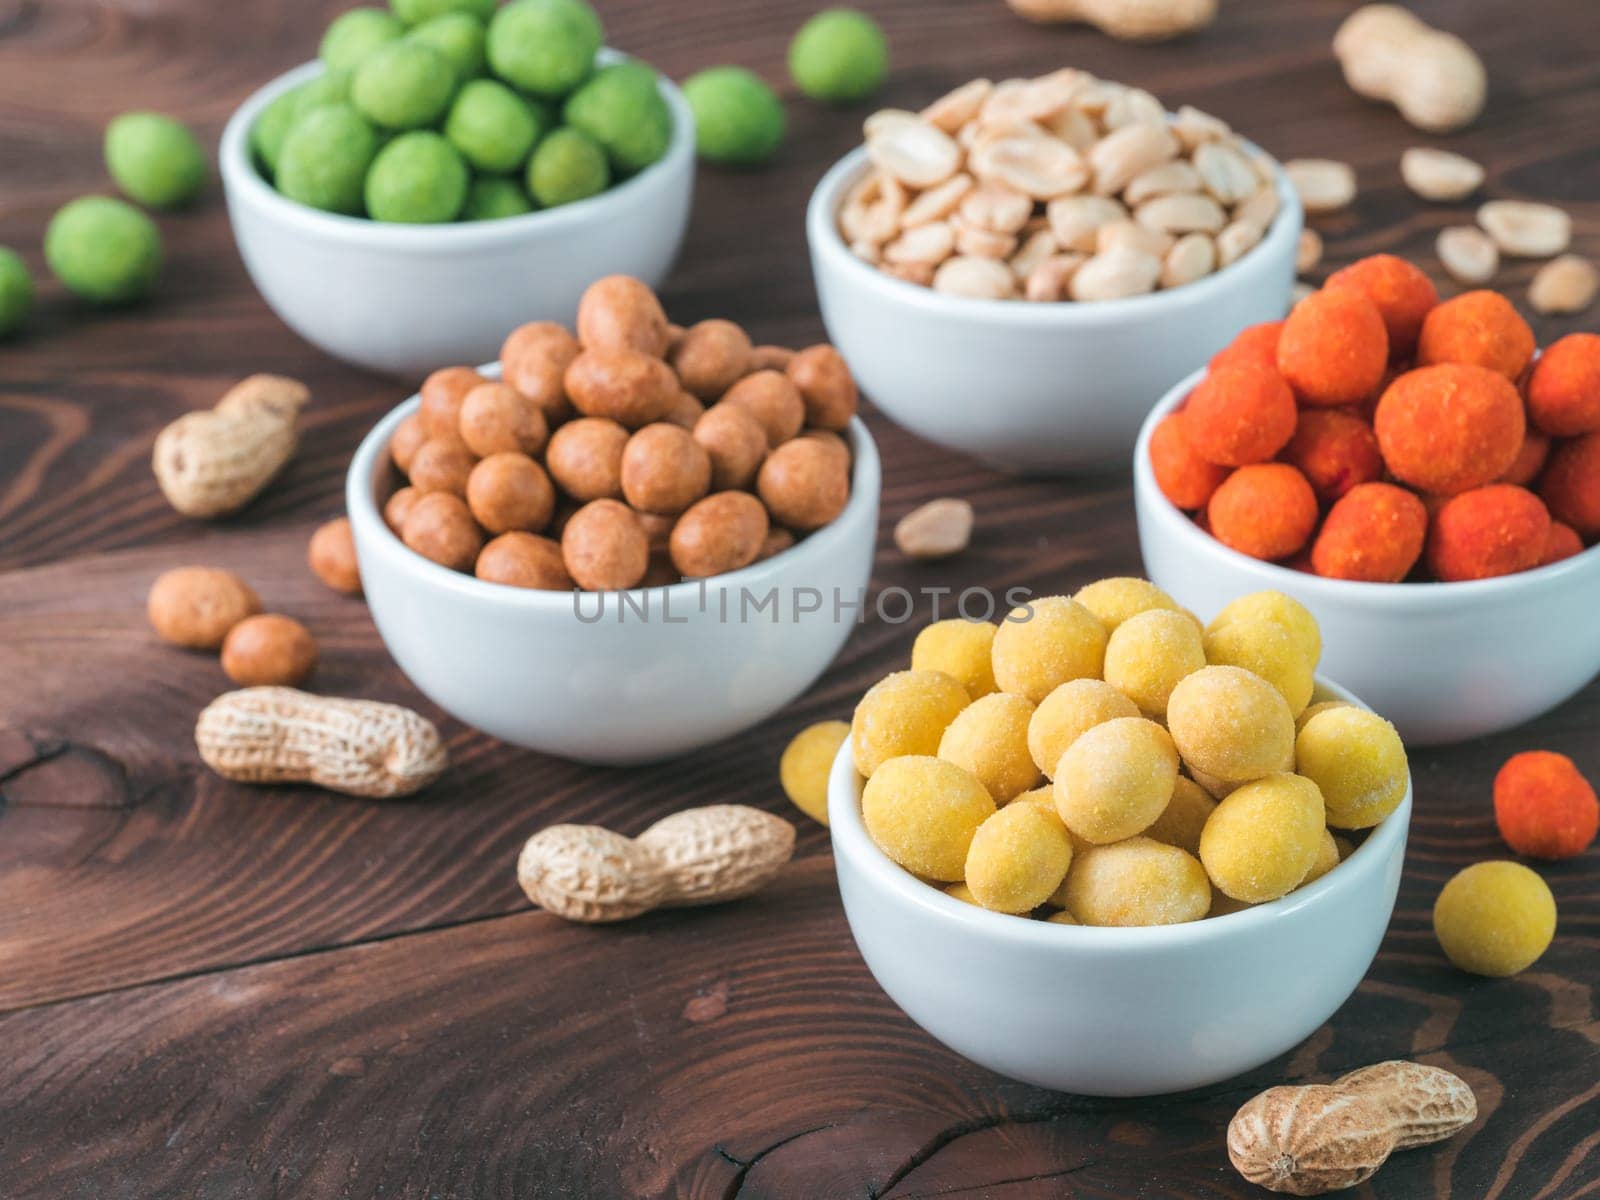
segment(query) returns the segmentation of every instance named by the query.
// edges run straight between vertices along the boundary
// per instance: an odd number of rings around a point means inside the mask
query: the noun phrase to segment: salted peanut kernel
[[[914,640],[910,664],[912,670],[937,670],[958,679],[973,699],[980,699],[996,690],[991,657],[996,628],[993,624],[954,618],[935,622],[923,628]]]
[[[616,500],[602,499],[590,502],[571,516],[561,534],[562,556],[568,572],[580,588],[593,591],[632,589],[640,583],[647,569],[649,556],[648,539],[632,510]]]
[[[1321,657],[1322,645],[1320,632],[1316,619],[1304,605],[1283,593],[1269,590],[1245,595],[1234,600],[1220,610],[1206,628],[1208,633],[1217,630],[1236,620],[1267,620],[1283,626],[1301,646],[1304,655],[1314,669]]]
[[[1178,612],[1184,611],[1170,595],[1149,581],[1138,577],[1110,577],[1087,584],[1071,597],[1099,618],[1109,634],[1114,631],[1122,622],[1139,613],[1156,609]]]
[[[995,812],[994,802],[982,784],[964,769],[932,756],[908,755],[887,760],[868,779],[862,794],[862,818],[868,834],[881,850],[903,868],[925,878],[945,882],[962,881],[969,848],[980,825]]]
[[[408,509],[401,532],[402,539],[409,548],[436,563],[458,571],[470,570],[483,544],[483,535],[464,500],[452,493],[432,492],[420,496]]]
[[[420,389],[420,403],[417,413],[421,426],[429,438],[433,438],[456,434],[460,409],[466,396],[472,389],[487,381],[471,367],[457,366],[436,370],[425,379]]]
[[[871,778],[884,763],[902,756],[936,756],[945,729],[971,701],[966,689],[954,678],[938,670],[911,670],[888,674],[865,693],[854,712],[851,725],[852,750],[856,768],[864,776]]]
[[[762,549],[769,531],[768,513],[757,498],[747,493],[729,490],[713,494],[693,504],[674,524],[667,547],[672,561],[685,578],[703,578],[738,570],[755,561]]]
[[[1205,918],[1212,903],[1211,889],[1202,864],[1183,849],[1144,837],[1134,837],[1115,844],[1083,847],[1077,852],[1063,888],[1066,909],[1080,925],[1129,927],[1180,924]]]
[[[1053,774],[1057,809],[1070,831],[1085,841],[1101,845],[1134,836],[1149,827],[1167,809],[1175,790],[1179,761],[1172,739],[1160,725],[1141,717],[1123,717],[1094,726],[1075,739],[1062,756]]]
[[[1059,817],[1038,805],[1010,805],[987,817],[974,834],[964,863],[965,881],[977,903],[989,910],[1014,914],[1027,913],[1046,901],[1064,881],[1073,857],[1073,845]]]
[[[1326,825],[1323,800],[1315,783],[1298,775],[1278,772],[1239,787],[1220,802],[1201,833],[1200,858],[1212,883],[1231,897],[1251,903],[1262,903],[1281,897],[1299,885],[1317,859]]]
[[[1163,812],[1143,833],[1145,837],[1180,848],[1192,854],[1198,854],[1201,834],[1211,814],[1216,809],[1216,802],[1195,782],[1180,775],[1176,781],[1172,798]]]
[[[1241,618],[1213,628],[1203,636],[1204,658],[1209,664],[1239,667],[1252,672],[1273,685],[1284,697],[1292,714],[1298,716],[1309,704],[1314,685],[1313,665],[1305,656],[1305,645],[1284,626],[1269,620]]]
[[[551,538],[520,531],[513,531],[501,535],[488,542],[479,553],[474,568],[474,573],[478,579],[503,585],[538,590],[569,591],[575,586],[565,566],[559,543]]]
[[[742,407],[761,425],[767,437],[769,447],[776,447],[797,435],[803,426],[805,417],[804,400],[797,386],[786,374],[766,369],[745,376],[726,392],[719,403]]]
[[[1054,689],[1038,705],[1028,727],[1028,747],[1035,764],[1045,774],[1052,777],[1062,756],[1074,741],[1090,728],[1118,718],[1140,716],[1139,708],[1133,701],[1106,682],[1093,678],[1080,678],[1062,684]]]
[[[1474,864],[1457,873],[1441,891],[1432,911],[1435,934],[1448,959],[1461,970],[1488,977],[1509,977],[1531,966],[1551,944],[1557,924],[1556,904],[1548,886],[1539,875],[1522,864],[1506,861],[1490,861]]]
[[[998,804],[1004,804],[1039,783],[1040,773],[1029,752],[1027,741],[1029,723],[1035,707],[1023,697],[997,692],[975,700],[955,717],[941,737],[937,756],[967,769],[983,783]]]
[[[581,503],[604,498],[619,498],[621,494],[621,463],[630,435],[622,425],[610,419],[586,417],[571,421],[557,429],[552,436],[546,453],[545,464],[550,475],[567,495]]]
[[[1147,716],[1164,717],[1171,691],[1183,677],[1207,665],[1198,623],[1187,613],[1155,609],[1137,614],[1120,623],[1111,634],[1106,647],[1104,673],[1106,682],[1132,700]]]
[[[1351,706],[1346,701],[1335,699],[1315,701],[1300,713],[1296,719],[1296,725],[1297,735],[1313,717],[1324,711],[1335,708]]]
[[[1394,725],[1372,712],[1349,705],[1328,708],[1307,722],[1296,739],[1296,767],[1299,773],[1318,785],[1326,804],[1328,825],[1340,829],[1363,829],[1379,824],[1402,803],[1409,781],[1407,755]]]
[[[1037,704],[1064,681],[1101,677],[1107,636],[1104,625],[1086,607],[1064,596],[1038,598],[1009,612],[997,631],[991,657],[998,688],[1024,697]]]
[[[721,319],[708,319],[688,328],[672,347],[668,359],[683,386],[688,392],[705,401],[715,400],[749,371],[753,346],[746,332],[734,322]]]
[[[956,173],[962,158],[961,147],[944,132],[915,114],[886,108],[869,116],[864,123],[865,142],[870,159],[879,169],[900,182],[914,188],[927,188],[940,183]]]
[[[1295,731],[1293,717],[1282,694],[1266,681],[1241,667],[1207,666],[1185,677],[1172,691],[1167,708],[1168,729],[1186,765],[1227,782],[1244,782],[1283,770],[1293,762]]]
[[[555,508],[555,490],[545,470],[526,454],[511,452],[494,454],[480,461],[473,469],[467,483],[466,498],[475,520],[490,534],[499,534],[515,530],[537,532],[548,524]]]
[[[1332,833],[1325,828],[1318,846],[1317,856],[1307,874],[1298,886],[1304,887],[1325,875],[1340,863],[1341,857],[1339,848]]]
[[[782,753],[779,764],[780,783],[788,799],[805,814],[824,826],[829,824],[827,808],[829,776],[840,746],[850,735],[850,725],[840,719],[814,723],[796,734]]]
[[[316,642],[304,625],[285,615],[266,613],[249,616],[230,629],[221,646],[221,666],[230,679],[243,687],[266,686],[296,686],[307,678],[316,666],[318,655]]]
[[[750,486],[769,448],[766,429],[752,412],[742,406],[718,404],[706,410],[694,426],[693,437],[708,454],[712,472],[712,488],[718,491],[744,489]]]
[[[500,354],[503,381],[534,402],[552,424],[571,416],[572,406],[565,392],[564,375],[567,368],[580,352],[578,341],[565,327],[554,322],[532,322],[514,329],[503,343]]]

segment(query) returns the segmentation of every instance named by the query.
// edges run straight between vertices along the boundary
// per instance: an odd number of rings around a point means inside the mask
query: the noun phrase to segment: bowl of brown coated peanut
[[[1288,308],[1302,217],[1300,204],[1280,166],[1222,120],[1185,104],[1172,113],[1151,93],[1068,67],[1034,79],[972,80],[915,111],[887,109],[866,117],[863,144],[828,171],[813,193],[807,215],[808,240],[824,323],[866,392],[886,414],[924,438],[1012,470],[1060,472],[1125,462],[1150,405],[1186,371],[1200,366],[1243,326],[1280,317]]]
[[[881,478],[876,448],[856,414],[857,386],[841,355],[827,344],[797,349],[758,345],[731,320],[705,320],[684,329],[669,322],[655,293],[635,278],[610,275],[584,293],[574,329],[538,321],[512,331],[494,365],[441,367],[367,436],[351,464],[346,495],[364,587],[375,622],[391,654],[421,690],[459,719],[513,743],[583,761],[621,763],[668,757],[746,729],[794,699],[825,669],[864,613]]]

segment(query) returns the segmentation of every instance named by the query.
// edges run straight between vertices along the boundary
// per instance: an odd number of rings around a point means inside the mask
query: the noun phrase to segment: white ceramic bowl
[[[1357,987],[1375,956],[1396,902],[1412,803],[1410,786],[1400,807],[1330,874],[1281,900],[1212,919],[1182,925],[1123,929],[1058,925],[992,913],[945,895],[894,864],[869,838],[860,814],[861,785],[847,740],[833,766],[829,789],[829,820],[841,896],[850,928],[865,962],[884,991],[920,1026],[951,1049],[1003,1075],[1051,1089],[1101,1096],[1153,1095],[1209,1085],[1252,1069],[1297,1045],[1331,1016]],[[1324,683],[1329,693],[1354,702],[1349,692]]]
[[[346,499],[367,604],[388,651],[419,690],[455,717],[508,743],[599,765],[660,760],[715,742],[759,723],[803,693],[830,664],[855,626],[860,607],[834,614],[833,597],[859,602],[870,580],[882,468],[874,441],[859,419],[848,430],[855,461],[851,496],[841,516],[791,549],[764,562],[713,579],[604,595],[603,610],[592,593],[534,591],[488,583],[433,563],[407,548],[383,521],[380,508],[397,483],[386,449],[394,429],[420,402],[413,396],[377,424],[358,447],[347,474]]]
[[[1134,495],[1141,552],[1148,577],[1205,620],[1239,595],[1269,589],[1285,592],[1307,606],[1318,619],[1324,642],[1321,670],[1351,687],[1395,725],[1410,745],[1458,742],[1511,728],[1550,710],[1578,691],[1600,670],[1600,547],[1544,568],[1505,577],[1473,582],[1381,584],[1326,579],[1239,554],[1202,530],[1159,491],[1149,463],[1148,442],[1155,425],[1187,396],[1204,375],[1200,371],[1176,385],[1151,413],[1134,452]]]
[[[525,321],[550,320],[572,325],[581,292],[596,279],[614,272],[633,275],[656,287],[671,268],[686,229],[695,177],[693,116],[677,87],[663,77],[659,86],[673,114],[673,138],[663,159],[600,196],[551,210],[492,221],[431,225],[384,223],[323,212],[282,197],[259,175],[249,148],[249,132],[260,113],[276,96],[320,74],[322,65],[313,62],[286,73],[251,96],[228,121],[219,150],[220,171],[236,242],[252,279],[272,309],[296,332],[331,355],[371,369],[414,375],[448,363],[472,363],[495,357],[507,332]],[[602,62],[624,56],[603,50]]]
[[[1280,318],[1288,307],[1302,217],[1299,200],[1279,170],[1280,213],[1263,242],[1232,265],[1188,286],[1127,299],[1092,303],[1037,303],[956,298],[891,277],[853,255],[837,231],[837,214],[849,190],[868,168],[865,148],[857,148],[829,170],[813,192],[807,214],[807,234],[820,309],[830,337],[870,399],[897,423],[930,441],[1011,470],[1060,472],[1124,461],[1153,398],[1208,359],[1248,324]]]

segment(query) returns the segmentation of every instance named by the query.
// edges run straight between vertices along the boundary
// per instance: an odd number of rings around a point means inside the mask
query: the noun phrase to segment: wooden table
[[[1111,1103],[1037,1091],[968,1065],[921,1033],[879,991],[855,953],[838,902],[825,831],[803,819],[797,860],[764,895],[719,909],[656,915],[613,929],[576,928],[528,908],[512,869],[522,839],[553,820],[600,821],[630,832],[684,805],[735,800],[793,816],[776,785],[776,755],[794,731],[819,718],[846,716],[867,682],[905,661],[913,628],[869,622],[794,709],[687,762],[631,771],[582,769],[495,743],[425,705],[385,655],[362,602],[325,591],[303,566],[308,531],[338,510],[346,460],[364,430],[410,388],[330,362],[285,329],[247,283],[215,190],[196,212],[160,218],[171,257],[156,298],[126,312],[85,313],[48,282],[28,335],[0,349],[0,1099],[0,1195],[10,1200],[290,1197],[420,1198],[1241,1196],[1256,1193],[1227,1167],[1222,1132],[1236,1105],[1262,1087],[1407,1055],[1459,1071],[1478,1091],[1480,1123],[1443,1147],[1401,1155],[1358,1196],[1553,1198],[1600,1194],[1600,896],[1595,856],[1541,869],[1562,906],[1559,938],[1538,965],[1514,981],[1477,980],[1451,970],[1433,942],[1428,913],[1441,883],[1464,863],[1505,854],[1490,819],[1490,778],[1506,755],[1531,746],[1563,750],[1600,777],[1600,687],[1520,731],[1413,757],[1418,806],[1399,908],[1372,974],[1337,1017],[1291,1053],[1244,1078],[1183,1097]],[[1364,186],[1354,211],[1319,222],[1334,266],[1371,250],[1397,250],[1433,267],[1432,235],[1465,211],[1417,203],[1398,183],[1397,154],[1424,138],[1343,88],[1327,44],[1348,4],[1327,0],[1229,0],[1217,27],[1186,43],[1146,48],[1015,21],[997,0],[871,0],[893,43],[896,69],[880,100],[913,108],[977,72],[999,77],[1074,63],[1218,113],[1282,156],[1331,155],[1355,162]],[[97,146],[105,120],[126,107],[160,107],[193,122],[213,144],[230,110],[265,79],[306,58],[341,0],[0,0],[0,236],[43,272],[37,246],[51,211],[73,195],[106,188]],[[445,728],[456,765],[423,799],[387,804],[223,784],[200,766],[190,739],[195,712],[226,684],[213,658],[158,645],[144,623],[144,592],[160,570],[191,561],[235,567],[322,640],[317,689],[417,703]],[[1446,143],[1488,163],[1492,194],[1557,200],[1577,216],[1580,249],[1600,255],[1600,27],[1591,0],[1429,0],[1414,7],[1467,35],[1489,63],[1494,99],[1478,126]],[[881,537],[875,585],[1064,589],[1139,567],[1126,472],[1072,481],[1015,481],[917,442],[868,412],[885,457],[884,526],[927,497],[965,495],[980,513],[972,550],[944,566],[911,565]],[[760,174],[702,173],[692,231],[665,298],[676,320],[731,315],[765,341],[803,345],[821,336],[803,245],[801,210],[821,169],[857,141],[859,116],[798,101],[786,86],[792,130],[779,162]],[[303,449],[279,483],[238,519],[196,525],[164,505],[146,463],[156,430],[253,370],[301,376],[315,392]],[[729,60],[782,80],[785,40],[811,5],[775,0],[607,0],[609,38],[677,75]],[[1545,340],[1597,318],[1537,322]],[[1532,271],[1522,264],[1499,281],[1519,296]]]

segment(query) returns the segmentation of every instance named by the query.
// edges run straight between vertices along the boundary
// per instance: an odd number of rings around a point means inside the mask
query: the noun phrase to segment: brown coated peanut
[[[389,454],[396,467],[404,474],[408,474],[412,460],[416,451],[427,439],[427,432],[423,426],[420,411],[416,411],[407,416],[396,426],[389,443]]]
[[[311,634],[300,622],[284,615],[268,613],[249,617],[231,629],[221,647],[221,666],[230,679],[242,686],[297,685],[311,674],[317,663],[317,646]]]
[[[402,486],[393,493],[383,507],[383,517],[385,522],[397,536],[401,533],[407,515],[414,504],[423,494],[416,488],[409,486]]]
[[[680,390],[670,409],[663,415],[662,420],[692,431],[700,418],[706,410],[705,405],[697,398],[686,391]]]
[[[748,335],[735,323],[721,319],[709,319],[689,327],[673,347],[669,359],[684,388],[701,399],[709,401],[719,397],[750,370],[752,347]]]
[[[593,501],[581,508],[568,521],[561,537],[562,556],[569,574],[580,587],[590,591],[621,590],[637,586],[646,572],[649,556],[648,538],[632,510],[617,500],[602,499]]]
[[[483,457],[502,452],[517,452],[536,456],[543,448],[549,436],[549,425],[543,410],[533,401],[506,383],[490,382],[474,387],[463,400],[459,417],[459,433],[463,441],[474,454]]]
[[[706,451],[689,432],[676,425],[662,422],[646,426],[633,434],[625,448],[621,464],[621,484],[624,497],[631,506],[641,512],[669,515],[680,513],[708,492],[711,484],[711,462]]]
[[[362,587],[349,517],[341,516],[325,523],[314,532],[308,545],[308,564],[315,575],[330,588],[348,594],[358,594]]]
[[[221,646],[229,631],[243,620],[261,611],[261,604],[255,591],[233,572],[218,568],[191,566],[168,570],[155,580],[148,595],[147,612],[152,626],[159,637],[170,643],[188,648],[214,650]]]
[[[470,571],[483,542],[483,535],[464,499],[448,491],[423,494],[411,505],[402,528],[402,539],[409,548],[436,563],[458,571]]]
[[[516,530],[534,532],[542,530],[548,523],[555,507],[555,491],[545,469],[527,455],[515,452],[501,452],[483,459],[474,467],[467,483],[466,500],[473,516],[488,533],[500,534]]]
[[[431,437],[418,448],[412,459],[409,479],[412,486],[423,492],[445,492],[460,496],[465,494],[467,480],[477,460],[457,434]]]
[[[566,328],[553,322],[532,322],[519,327],[508,336],[499,353],[503,380],[540,407],[550,424],[560,422],[571,415],[572,407],[563,382],[566,369],[581,351],[577,339]]]
[[[725,491],[708,496],[689,508],[673,528],[669,546],[673,564],[685,578],[713,576],[748,566],[760,554],[769,529],[767,511],[753,495],[741,491]]]
[[[586,349],[603,348],[625,348],[658,358],[665,354],[670,343],[668,322],[657,297],[649,287],[637,278],[613,274],[596,281],[584,293],[580,300],[576,323],[578,340]]]
[[[846,428],[858,408],[858,390],[847,365],[838,351],[828,344],[818,344],[797,352],[787,366],[786,373],[800,391],[804,404],[806,425],[820,429],[838,431]]]
[[[545,456],[546,468],[554,480],[568,496],[582,503],[604,498],[616,498],[621,496],[621,462],[630,434],[619,423],[605,418],[579,418],[557,429],[551,438]]]
[[[486,380],[472,368],[461,365],[439,369],[429,375],[420,388],[421,401],[418,411],[423,428],[430,438],[456,434],[460,407],[468,392]]]
[[[754,414],[743,406],[719,404],[707,410],[696,424],[693,435],[709,456],[712,472],[712,488],[719,491],[742,489],[750,486],[760,465],[769,450],[766,430]]]
[[[834,520],[843,510],[849,498],[849,477],[835,452],[813,439],[795,439],[775,449],[762,465],[757,478],[757,492],[774,519],[782,525],[798,531],[814,530]]]
[[[744,407],[761,424],[766,434],[769,447],[775,447],[797,435],[805,423],[805,405],[798,387],[782,372],[768,370],[754,373],[743,378],[724,394],[721,403]]]
[[[787,347],[770,344],[763,344],[752,347],[749,365],[750,372],[769,369],[784,371],[795,355],[795,351]]]
[[[554,539],[522,531],[513,531],[502,534],[488,542],[478,555],[474,570],[478,579],[509,586],[540,590],[572,590],[573,582],[565,566],[560,545]]]
[[[662,360],[625,347],[603,347],[584,350],[568,368],[565,377],[566,392],[577,410],[586,416],[611,418],[632,430],[661,419],[675,405],[680,389],[676,377]]]

